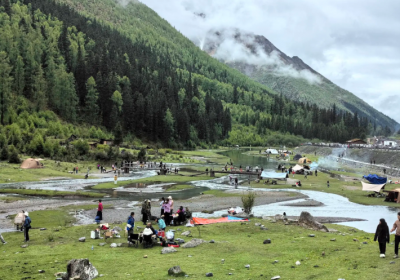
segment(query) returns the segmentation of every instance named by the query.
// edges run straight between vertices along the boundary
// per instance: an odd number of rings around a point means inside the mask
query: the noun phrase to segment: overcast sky
[[[191,39],[196,38],[200,40],[207,31],[212,28],[229,28],[234,27],[266,37],[278,48],[289,56],[298,56],[307,64],[338,85],[350,91],[400,123],[400,0],[334,0],[330,1],[312,0],[198,0],[140,0],[147,5],[168,21],[178,30]],[[205,20],[193,15],[194,12],[207,14]]]

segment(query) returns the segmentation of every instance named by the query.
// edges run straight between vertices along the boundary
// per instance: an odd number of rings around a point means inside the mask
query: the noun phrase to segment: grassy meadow
[[[18,232],[2,234],[9,244],[1,245],[0,264],[1,262],[0,279],[20,279],[27,276],[38,279],[53,279],[56,272],[65,271],[69,260],[75,258],[88,258],[105,279],[173,279],[166,273],[171,266],[180,265],[183,271],[192,279],[204,279],[207,272],[213,272],[213,279],[267,279],[279,275],[283,279],[381,279],[392,280],[397,279],[400,272],[399,260],[395,260],[395,264],[391,264],[393,253],[393,245],[388,245],[386,259],[379,258],[378,244],[372,240],[374,235],[335,224],[327,227],[336,229],[340,232],[330,233],[317,232],[292,225],[286,226],[280,222],[274,223],[266,220],[254,219],[245,223],[241,222],[201,226],[191,229],[193,238],[201,238],[207,241],[213,239],[216,243],[206,243],[191,249],[177,248],[178,252],[165,255],[161,254],[161,247],[157,246],[150,249],[127,247],[109,248],[110,242],[126,243],[123,233],[121,239],[94,240],[90,239],[90,231],[95,229],[97,225],[71,226],[73,218],[67,214],[67,208],[62,210],[36,211],[31,213],[33,228],[47,227],[46,231],[30,230],[31,240],[27,248],[19,247],[23,244],[23,234]],[[263,224],[269,229],[265,231],[253,224],[259,222]],[[86,243],[78,242],[78,238],[86,236]],[[263,244],[264,239],[271,239],[271,244]],[[104,247],[98,245],[102,242],[107,242]],[[182,237],[187,242],[192,238]],[[46,270],[42,275],[37,270]],[[181,237],[178,230],[175,237]],[[244,267],[250,263],[250,270]],[[296,261],[301,261],[300,265],[295,265]],[[309,238],[308,234],[316,234]],[[123,227],[123,223],[117,226]],[[222,264],[221,259],[226,260]]]

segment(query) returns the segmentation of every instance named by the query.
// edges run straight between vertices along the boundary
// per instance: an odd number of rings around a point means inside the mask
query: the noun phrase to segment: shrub
[[[19,157],[18,152],[14,146],[10,146],[9,149],[9,159],[8,157],[9,163],[14,163],[18,164],[22,162],[21,161]]]
[[[241,200],[243,204],[243,208],[245,213],[250,214],[255,203],[255,196],[254,192],[250,192],[250,191],[245,194],[242,195]]]
[[[0,153],[0,160],[8,160],[9,156],[8,146],[4,145]]]

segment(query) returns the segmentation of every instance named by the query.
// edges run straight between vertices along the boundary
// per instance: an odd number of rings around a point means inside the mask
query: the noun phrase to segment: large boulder
[[[299,217],[298,224],[301,226],[308,228],[325,232],[329,232],[329,230],[322,224],[318,222],[316,222],[312,215],[308,212],[304,212],[301,212],[300,219]]]
[[[201,239],[193,238],[192,240],[186,243],[181,246],[183,248],[192,248],[196,247],[201,244],[204,243],[206,243],[206,241]]]
[[[88,259],[74,259],[70,260],[67,266],[67,273],[63,276],[62,280],[68,280],[72,278],[83,280],[90,280],[95,278],[98,276],[98,272],[96,268],[90,263]]]
[[[177,252],[177,250],[173,247],[164,247],[163,249],[162,247],[161,254],[167,254]]]
[[[189,236],[191,233],[191,231],[185,231],[180,234],[183,236]]]

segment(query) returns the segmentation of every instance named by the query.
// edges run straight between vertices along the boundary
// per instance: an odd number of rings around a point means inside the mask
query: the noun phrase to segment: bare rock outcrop
[[[329,230],[324,225],[320,223],[315,221],[314,217],[308,212],[304,212],[306,211],[302,212],[298,221],[298,225],[302,226],[306,228],[310,228],[314,230],[317,230],[325,232],[329,232]]]

